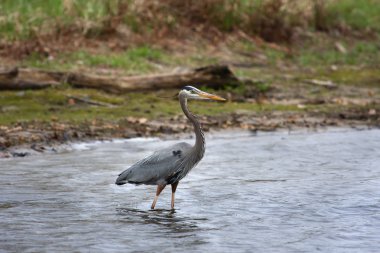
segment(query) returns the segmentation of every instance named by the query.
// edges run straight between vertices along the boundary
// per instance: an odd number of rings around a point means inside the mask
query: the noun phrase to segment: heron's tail
[[[120,173],[117,179],[116,180],[115,184],[118,185],[123,185],[127,183],[128,183],[128,176],[130,171],[128,170],[123,171],[121,174]]]

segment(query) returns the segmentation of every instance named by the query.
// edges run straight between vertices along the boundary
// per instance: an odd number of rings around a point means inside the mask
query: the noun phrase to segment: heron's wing
[[[116,181],[116,184],[132,183],[139,184],[165,184],[166,180],[176,172],[176,169],[183,157],[191,148],[190,144],[182,142],[161,150],[157,151],[150,156],[146,158],[139,161],[123,172],[119,176]]]

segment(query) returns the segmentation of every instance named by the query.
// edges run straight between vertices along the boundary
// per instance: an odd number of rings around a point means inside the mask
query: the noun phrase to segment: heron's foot
[[[151,208],[152,210],[155,209],[156,202],[157,202],[158,197],[157,195],[154,199],[153,204],[152,202]]]

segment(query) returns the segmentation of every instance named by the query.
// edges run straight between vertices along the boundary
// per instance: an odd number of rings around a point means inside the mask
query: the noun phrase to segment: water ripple
[[[128,185],[121,187],[114,185],[115,176],[129,165],[148,154],[153,150],[177,142],[172,140],[142,139],[77,145],[78,150],[62,154],[4,160],[0,162],[0,252],[129,252],[156,251],[171,252],[175,251],[196,252],[214,251],[219,252],[378,252],[380,222],[380,130],[353,131],[352,130],[306,133],[269,133],[253,135],[243,132],[227,132],[209,135],[205,158],[178,186],[175,211],[170,210],[170,190],[164,190],[158,201],[156,211],[149,210],[155,191],[154,187]]]

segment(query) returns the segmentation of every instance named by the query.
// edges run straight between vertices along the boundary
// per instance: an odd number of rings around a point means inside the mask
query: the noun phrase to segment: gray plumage
[[[179,94],[179,102],[184,113],[193,125],[196,138],[194,147],[187,143],[183,142],[174,145],[155,152],[150,156],[139,161],[123,172],[119,175],[116,181],[116,185],[122,185],[126,183],[137,184],[158,185],[156,197],[152,205],[152,210],[154,207],[159,194],[167,184],[172,184],[172,208],[174,208],[174,193],[179,181],[186,176],[193,167],[203,158],[205,150],[205,139],[199,122],[193,114],[191,114],[187,107],[187,99],[210,99],[223,101],[224,99],[215,95],[209,94],[201,91],[191,86],[186,86]]]
[[[120,174],[117,180],[117,184],[126,182],[135,184],[164,185],[174,183],[180,176],[179,172],[186,169],[185,161],[191,149],[191,145],[187,143],[183,142],[155,152],[150,156],[139,161]]]

